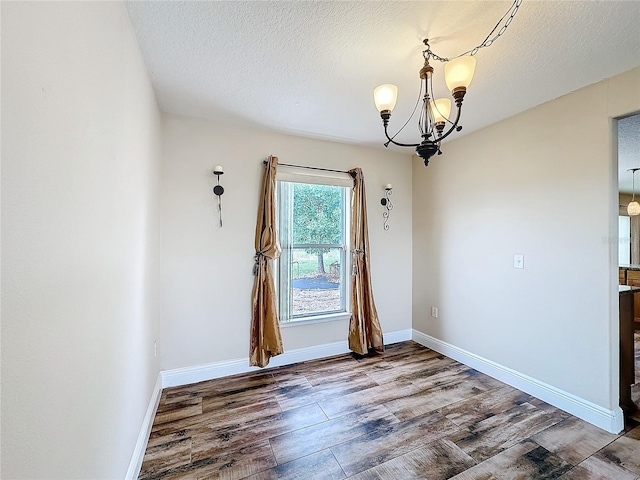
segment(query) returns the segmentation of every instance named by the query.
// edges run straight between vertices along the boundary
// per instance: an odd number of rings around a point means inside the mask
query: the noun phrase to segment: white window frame
[[[274,274],[278,299],[278,308],[280,316],[280,326],[285,327],[347,319],[351,317],[350,292],[350,280],[351,262],[350,241],[351,237],[350,226],[350,211],[353,180],[348,174],[312,170],[300,168],[279,166],[276,176],[276,212],[278,233],[282,250],[282,256],[290,255],[290,251],[302,248],[336,248],[341,249],[341,307],[339,311],[328,312],[291,316],[287,314],[290,303],[289,296],[283,298],[281,291],[283,285],[290,285],[292,273],[291,264],[288,272],[282,270],[281,261],[276,261]],[[280,205],[285,201],[292,201],[293,189],[283,188],[282,182],[325,185],[343,187],[343,223],[341,243],[337,244],[300,245],[290,244],[287,240],[290,234],[288,229],[293,223],[293,211],[288,212],[291,216],[288,221],[288,225],[282,225],[281,218],[285,212],[281,212]]]

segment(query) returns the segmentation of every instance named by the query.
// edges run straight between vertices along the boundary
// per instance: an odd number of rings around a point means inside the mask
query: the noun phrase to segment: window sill
[[[351,316],[351,312],[342,312],[336,313],[323,315],[319,315],[310,317],[305,317],[287,322],[280,322],[280,327],[285,328],[304,325],[308,325],[318,323],[323,323],[333,321],[345,320],[349,320]]]

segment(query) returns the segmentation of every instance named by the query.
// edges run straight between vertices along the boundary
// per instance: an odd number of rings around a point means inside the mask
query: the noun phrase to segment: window
[[[629,216],[619,216],[619,265],[627,264],[631,263],[631,220]]]
[[[343,185],[346,181],[329,177],[282,175],[279,171],[277,185],[277,201],[278,231],[282,254],[276,265],[276,279],[279,302],[280,323],[329,318],[345,314],[349,311],[347,276],[349,265],[348,245],[349,237],[349,211],[351,188]]]

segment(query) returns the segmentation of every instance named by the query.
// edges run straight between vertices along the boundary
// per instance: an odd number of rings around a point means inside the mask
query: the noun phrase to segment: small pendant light
[[[633,191],[632,200],[627,207],[627,212],[629,216],[635,216],[640,215],[640,205],[635,199],[635,172],[640,168],[635,168],[627,170],[632,172],[632,193]]]

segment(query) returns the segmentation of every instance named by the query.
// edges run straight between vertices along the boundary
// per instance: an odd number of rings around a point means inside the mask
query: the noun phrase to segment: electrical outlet
[[[516,254],[515,256],[514,254],[514,268],[519,269],[524,269],[524,255],[520,254]]]
[[[436,307],[431,307],[431,316],[434,318],[438,318],[438,308]]]

